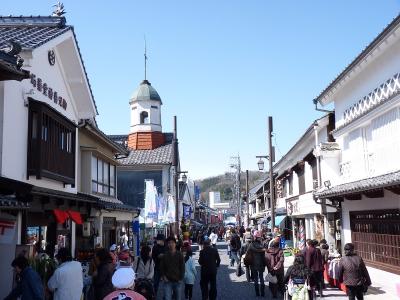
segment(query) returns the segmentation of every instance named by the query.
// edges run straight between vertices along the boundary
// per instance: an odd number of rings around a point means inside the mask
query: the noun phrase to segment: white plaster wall
[[[305,191],[308,192],[313,190],[313,185],[312,170],[311,166],[306,160],[304,167],[305,186]]]
[[[400,196],[385,190],[383,198],[368,198],[363,195],[361,200],[351,201],[345,200],[342,204],[342,245],[351,242],[350,216],[348,212],[355,211],[377,210],[392,209],[400,209]]]
[[[341,183],[340,172],[340,154],[339,150],[335,151],[327,151],[322,154],[320,162],[321,172],[321,184],[323,185],[324,182],[328,180],[331,182],[331,186],[334,186],[340,183]]]
[[[344,122],[343,117],[343,112],[352,105],[357,102],[376,88],[400,71],[400,36],[398,35],[395,40],[393,40],[384,47],[384,51],[382,51],[372,59],[370,58],[371,63],[367,65],[360,71],[355,71],[355,74],[352,79],[348,80],[345,85],[340,87],[340,89],[332,99],[335,101],[335,105],[336,127],[340,126]]]
[[[4,82],[4,119],[3,136],[2,171],[2,175],[14,179],[27,182],[34,185],[69,192],[76,193],[77,188],[66,187],[60,182],[44,178],[38,180],[32,175],[28,181],[26,177],[27,159],[27,141],[28,119],[28,107],[24,106],[24,101],[27,101],[27,95],[38,101],[45,102],[73,122],[78,123],[78,114],[73,96],[70,89],[70,86],[64,73],[60,61],[60,57],[56,57],[56,64],[52,67],[48,62],[47,55],[47,51],[53,48],[65,38],[59,38],[34,50],[30,59],[27,55],[24,68],[36,75],[36,80],[39,78],[61,96],[67,100],[67,109],[65,110],[34,87],[28,79],[21,82],[13,81]],[[75,176],[77,179],[78,165],[78,159],[75,160]],[[76,132],[76,154],[78,149],[79,141],[77,131]],[[28,95],[26,93],[32,90],[34,94]]]
[[[151,101],[136,101],[130,104],[131,114],[131,132],[153,131],[157,131],[162,132],[161,117],[161,105],[159,101],[149,100]],[[149,118],[149,123],[140,125],[140,114],[144,111],[148,112]],[[150,107],[156,105],[157,109]],[[136,107],[136,109],[132,108]]]

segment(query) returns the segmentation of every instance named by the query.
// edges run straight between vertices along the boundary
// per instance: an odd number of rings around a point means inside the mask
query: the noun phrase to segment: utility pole
[[[230,167],[235,169],[236,170],[235,175],[234,192],[237,209],[237,215],[240,226],[241,220],[241,204],[240,185],[240,174],[241,172],[240,155],[233,157],[230,158],[235,161],[234,162],[230,164]]]
[[[273,168],[273,164],[275,157],[272,144],[272,140],[273,124],[272,116],[268,116],[268,131],[269,151],[269,169],[270,189],[271,213],[271,230],[272,232],[275,226],[275,202],[274,197],[275,199],[274,190],[274,185]]]
[[[178,148],[177,127],[177,118],[178,117],[174,116],[174,122],[173,143],[173,161],[172,165],[174,168],[174,173],[173,177],[174,181],[175,197],[175,224],[174,233],[178,235],[179,233],[179,196],[178,167]]]
[[[246,170],[246,211],[247,213],[246,218],[246,222],[248,228],[250,226],[249,209],[249,172],[250,171]]]

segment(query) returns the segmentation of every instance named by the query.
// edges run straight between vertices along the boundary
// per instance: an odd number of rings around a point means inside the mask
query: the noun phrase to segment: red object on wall
[[[82,218],[80,213],[75,211],[69,210],[68,209],[68,213],[72,220],[77,224],[81,225],[83,223]]]
[[[58,209],[54,209],[53,212],[56,218],[57,223],[63,224],[69,217],[68,213],[65,211],[60,210]]]

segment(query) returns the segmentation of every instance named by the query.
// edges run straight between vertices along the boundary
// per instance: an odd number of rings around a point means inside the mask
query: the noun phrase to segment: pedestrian
[[[213,230],[209,237],[212,245],[212,247],[216,248],[216,244],[218,239],[218,235],[216,234],[216,230],[217,229]]]
[[[159,233],[156,237],[156,244],[152,249],[152,256],[154,263],[154,277],[153,275],[154,287],[155,293],[157,294],[159,284],[161,276],[160,273],[160,256],[166,252],[165,240],[165,236],[164,235]]]
[[[320,249],[316,248],[317,244],[319,243],[315,240],[309,240],[308,245],[305,252],[305,261],[307,268],[309,268],[312,272],[312,277],[314,281],[316,289],[318,290],[320,297],[322,297],[323,292],[322,287],[323,289],[323,260]]]
[[[231,252],[230,261],[230,265],[233,266],[234,266],[235,261],[237,263],[237,267],[239,267],[239,252],[241,247],[241,243],[240,238],[237,234],[235,229],[232,229],[232,234],[230,240],[230,246]]]
[[[153,280],[154,272],[154,261],[151,256],[150,254],[151,250],[149,246],[147,245],[143,245],[140,250],[140,255],[136,257],[133,263],[133,267],[135,271],[135,275],[136,279],[148,279]]]
[[[94,300],[103,300],[104,297],[113,291],[112,277],[114,270],[114,266],[109,251],[103,248],[97,250],[95,254],[95,258],[97,270],[93,275],[92,288],[91,294]]]
[[[368,288],[371,284],[371,280],[368,271],[362,258],[354,252],[354,245],[351,243],[347,243],[344,247],[344,255],[341,259],[339,265],[339,275],[340,281],[346,285],[349,300],[364,300],[363,294],[367,292]]]
[[[240,238],[243,238],[243,236],[245,232],[246,231],[244,226],[242,225],[239,229],[239,234]]]
[[[328,262],[329,254],[329,245],[328,245],[326,240],[325,239],[321,239],[320,244],[320,249],[324,265]]]
[[[247,282],[251,282],[252,278],[251,273],[250,264],[244,259],[248,249],[252,240],[251,238],[246,238],[244,242],[241,247],[240,252],[240,256],[243,257],[245,267],[245,271],[246,277]]]
[[[109,251],[110,249],[110,255],[112,259],[113,264],[116,268],[117,267],[118,259],[117,249],[117,245],[116,244],[112,244],[114,245],[111,245]]]
[[[265,250],[262,243],[262,236],[261,231],[254,231],[254,240],[250,243],[247,254],[250,258],[250,265],[252,276],[254,282],[256,297],[260,296],[264,297],[265,293],[264,274],[266,263],[265,254]],[[245,259],[246,261],[246,256]]]
[[[190,247],[190,245],[185,245],[185,243],[182,249],[182,253],[184,257],[185,263],[185,273],[184,277],[185,289],[185,299],[187,299],[191,300],[192,298],[192,293],[196,275],[197,273],[194,261],[192,257],[193,253]]]
[[[50,291],[54,292],[54,300],[77,300],[81,299],[83,287],[82,267],[81,263],[76,261],[72,261],[72,256],[70,250],[66,248],[60,248],[57,253],[56,258],[59,263],[59,267],[55,270],[54,274],[50,278],[47,284]]]
[[[310,285],[310,281],[312,274],[311,270],[306,267],[304,257],[303,255],[297,255],[294,260],[293,265],[289,267],[285,275],[284,279],[284,283],[288,285],[288,289],[290,286],[289,281],[292,281],[293,290],[288,290],[289,296],[289,300],[292,299],[292,296],[296,288],[300,288],[299,285],[305,286],[306,284]],[[312,290],[308,290],[308,296],[309,300],[313,300],[313,294]]]
[[[266,263],[270,274],[277,277],[277,283],[269,283],[269,288],[274,298],[276,298],[279,290],[283,294],[285,290],[283,281],[284,277],[284,259],[283,250],[279,248],[279,242],[275,241],[271,244],[271,248],[267,249],[266,254]]]
[[[172,300],[172,294],[176,295],[175,296],[175,300],[181,300],[182,287],[185,271],[185,264],[183,256],[181,252],[177,251],[176,246],[176,240],[174,237],[170,237],[166,240],[168,248],[168,251],[161,256],[160,267],[160,271],[162,287],[165,300]]]
[[[229,227],[228,227],[225,233],[225,236],[224,237],[227,244],[227,254],[229,257],[230,259],[231,255],[230,241],[231,235],[231,231]]]
[[[274,238],[278,236],[279,235],[280,236],[281,235],[280,230],[278,226],[274,226],[273,231],[273,236]]]
[[[250,228],[246,228],[246,230],[244,234],[243,235],[243,242],[247,242],[245,241],[250,240],[252,239],[252,235],[251,230]]]
[[[27,259],[23,256],[19,256],[13,260],[11,264],[19,278],[17,285],[4,300],[13,300],[18,298],[19,296],[21,300],[45,300],[43,285],[39,274],[30,267]]]
[[[199,263],[201,267],[201,273],[200,284],[202,295],[202,300],[215,300],[217,296],[217,290],[216,281],[217,269],[219,266],[221,261],[217,249],[210,246],[210,240],[208,239],[204,241],[204,248],[200,251],[199,258]]]
[[[135,273],[131,267],[124,266],[120,266],[115,272],[112,277],[112,285],[116,290],[111,291],[101,300],[117,300],[122,299],[147,300],[144,296],[138,293],[133,290],[135,285]]]

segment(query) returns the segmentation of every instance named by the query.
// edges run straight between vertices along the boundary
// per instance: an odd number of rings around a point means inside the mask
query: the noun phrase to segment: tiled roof
[[[28,209],[30,206],[28,202],[19,201],[16,197],[15,195],[0,195],[0,208],[9,209]]]
[[[355,66],[367,56],[371,51],[375,47],[380,43],[393,28],[400,24],[400,14],[394,18],[391,23],[388,24],[383,30],[368,46],[364,48],[361,52],[343,71],[316,97],[316,100],[321,101],[324,96],[350,72],[353,68]]]
[[[0,49],[6,46],[6,42],[12,40],[20,44],[23,49],[34,49],[42,45],[68,31],[71,30],[74,36],[78,51],[82,64],[92,98],[94,99],[90,83],[87,74],[80,50],[76,36],[72,26],[66,25],[66,21],[65,17],[51,16],[0,16]],[[97,107],[95,101],[94,103],[97,113]]]
[[[322,198],[341,196],[348,194],[352,194],[384,188],[393,186],[400,185],[400,170],[395,172],[391,173],[369,178],[360,180],[335,186],[331,188],[322,190],[315,193],[315,196]]]
[[[128,157],[117,160],[123,165],[151,165],[170,164],[172,163],[173,153],[173,148],[172,144],[167,144],[152,150],[131,150]]]

